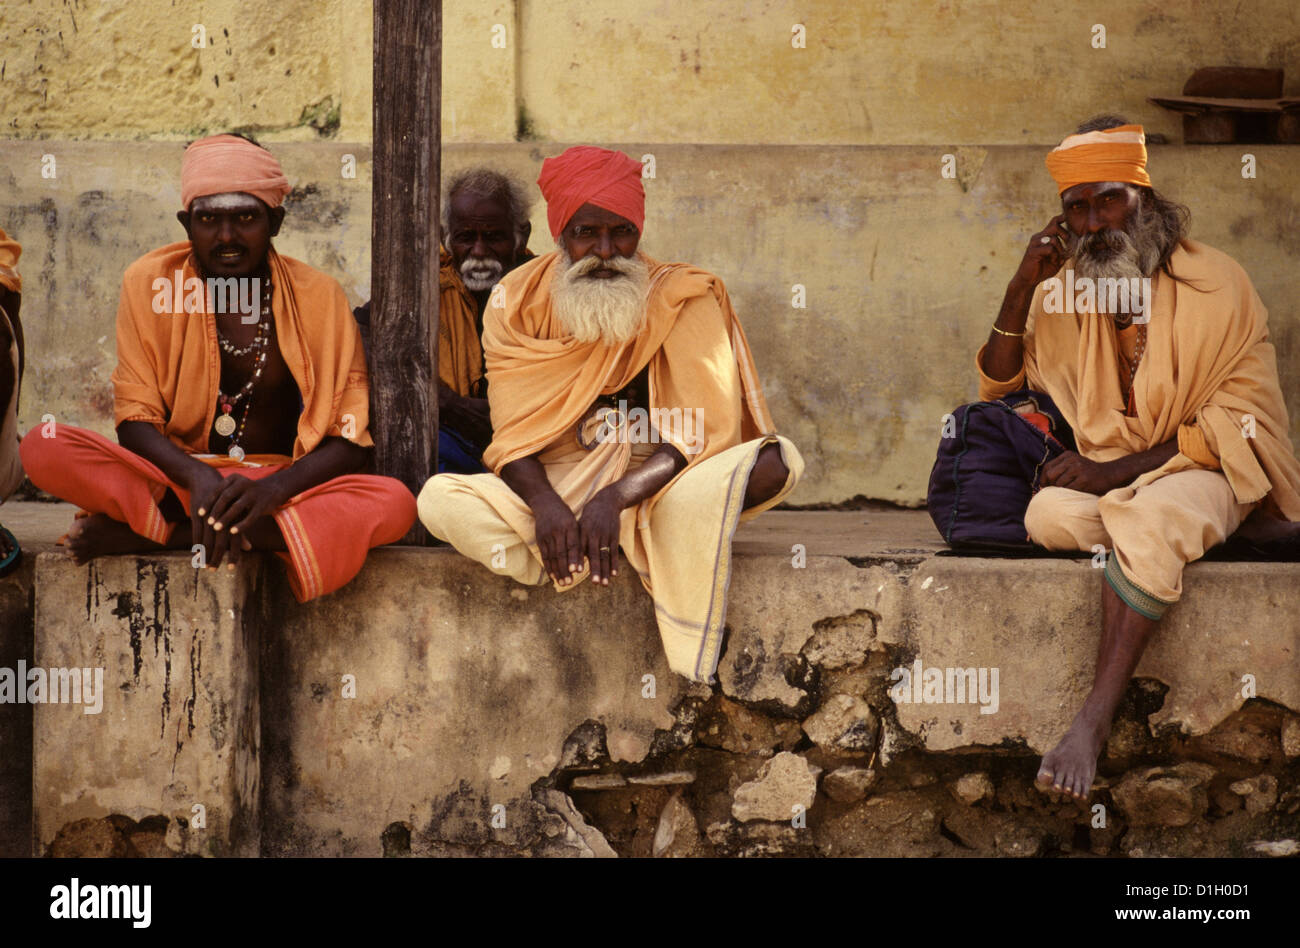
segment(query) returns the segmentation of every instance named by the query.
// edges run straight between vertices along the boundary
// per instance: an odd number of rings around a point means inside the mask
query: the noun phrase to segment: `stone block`
[[[176,849],[191,854],[223,856],[256,855],[259,851],[259,774],[258,633],[249,598],[264,564],[246,558],[235,571],[194,569],[187,554],[105,557],[79,567],[62,555],[42,554],[37,561],[34,666],[46,669],[89,669],[81,697],[102,703],[96,713],[91,702],[34,704],[34,830],[38,853],[43,854],[64,828],[79,821],[113,818],[134,821],[163,817],[158,829]],[[94,678],[97,696],[85,687]],[[173,823],[183,832],[166,832]]]
[[[790,821],[801,812],[806,812],[814,802],[820,768],[811,765],[804,757],[788,752],[781,752],[765,763],[754,781],[742,785],[736,790],[732,806],[732,816],[743,823],[757,820],[776,821]]]
[[[1067,728],[1090,689],[1101,625],[1101,573],[1088,559],[1014,560],[934,557],[920,563],[906,580],[905,623],[910,632],[908,646],[924,668],[944,672],[943,701],[895,700],[898,724],[931,751],[1021,743],[1040,755],[1052,747]],[[1210,562],[1190,563],[1184,574],[1184,598],[1168,612],[1137,667],[1136,676],[1156,679],[1170,686],[1162,706],[1149,717],[1150,728],[1169,727],[1198,736],[1212,730],[1246,702],[1243,677],[1251,674],[1258,696],[1292,708],[1300,707],[1300,676],[1288,673],[1300,648],[1300,623],[1277,618],[1300,615],[1300,591],[1293,564]],[[947,671],[951,668],[998,669],[996,712],[992,702],[948,700]],[[1254,759],[1269,752],[1253,739],[1221,751]],[[1266,595],[1246,596],[1244,589],[1266,589]]]

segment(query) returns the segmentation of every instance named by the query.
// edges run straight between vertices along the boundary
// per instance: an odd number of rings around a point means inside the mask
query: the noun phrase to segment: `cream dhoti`
[[[648,501],[623,511],[620,520],[620,548],[654,601],[658,625],[668,662],[674,671],[696,681],[710,681],[719,661],[731,565],[731,540],[738,525],[780,502],[793,488],[803,470],[803,460],[790,440],[775,435],[739,444],[687,469],[653,505]],[[492,474],[466,475],[445,474],[429,479],[418,500],[419,516],[430,532],[495,572],[530,586],[548,581],[536,542],[531,509],[500,477]],[[577,517],[594,494],[641,464],[657,446],[604,443],[587,452],[572,435],[550,445],[538,456],[554,488]],[[747,511],[741,509],[749,476],[761,446],[776,441],[790,475],[779,494]],[[575,589],[590,573],[585,561],[572,586],[554,586],[560,592]]]

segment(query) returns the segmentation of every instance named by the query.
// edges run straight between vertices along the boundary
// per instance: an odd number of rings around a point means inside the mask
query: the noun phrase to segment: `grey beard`
[[[599,340],[610,346],[620,345],[636,337],[644,323],[646,294],[649,280],[648,268],[640,254],[630,258],[616,256],[605,262],[590,255],[576,262],[572,261],[564,248],[560,245],[558,264],[552,283],[552,303],[559,325],[581,343],[590,343]],[[607,279],[585,276],[593,269],[601,267],[618,271],[621,275]]]
[[[1075,238],[1071,247],[1076,275],[1095,279],[1116,278],[1123,279],[1149,277],[1155,272],[1164,254],[1165,230],[1159,217],[1143,202],[1124,231],[1105,230]]]

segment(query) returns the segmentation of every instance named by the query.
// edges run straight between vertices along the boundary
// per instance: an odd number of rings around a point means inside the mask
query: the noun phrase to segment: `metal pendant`
[[[227,413],[220,416],[216,421],[214,427],[217,434],[223,437],[229,437],[236,431],[236,423],[232,415]]]
[[[228,451],[228,456],[237,461],[242,461],[245,456],[245,452],[239,445],[232,445]]]

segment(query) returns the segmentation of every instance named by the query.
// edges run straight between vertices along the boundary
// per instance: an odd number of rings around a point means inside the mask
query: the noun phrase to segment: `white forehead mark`
[[[256,197],[242,192],[230,192],[219,194],[202,196],[194,200],[191,206],[192,210],[223,211],[257,210],[260,203]]]

